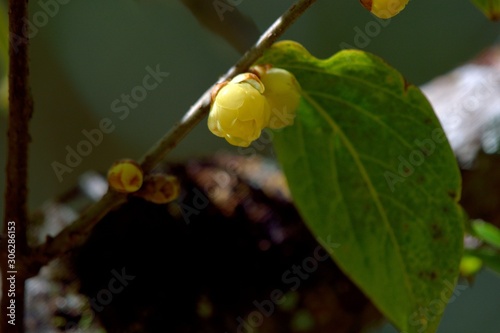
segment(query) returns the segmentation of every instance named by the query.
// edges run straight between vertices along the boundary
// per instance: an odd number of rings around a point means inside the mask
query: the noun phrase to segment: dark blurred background
[[[203,92],[239,58],[240,54],[223,39],[204,28],[181,1],[167,0],[66,0],[64,4],[56,2],[32,1],[30,7],[33,25],[31,47],[31,80],[35,109],[31,125],[32,138],[29,175],[30,192],[29,205],[31,209],[39,208],[44,201],[73,187],[82,173],[88,170],[104,171],[117,159],[126,157],[137,159],[176,122]],[[420,85],[462,64],[499,39],[500,25],[489,21],[467,0],[412,0],[400,15],[382,24],[355,0],[330,1],[320,0],[285,34],[284,39],[292,39],[301,43],[314,55],[320,58],[328,57],[347,44],[375,53],[402,72],[410,82]],[[500,279],[492,273],[485,271],[478,276],[475,284],[462,293],[446,310],[440,332],[498,332],[500,320],[497,314],[500,303]],[[204,119],[168,157],[169,161],[180,161],[189,157],[210,155],[221,150],[245,154],[208,132]],[[96,129],[103,118],[110,118],[115,128],[112,133],[104,134],[102,142],[69,173],[64,173],[59,180],[52,168],[55,161],[65,164],[66,146],[76,149],[79,142],[85,138],[81,131]],[[130,94],[134,87],[141,86],[148,66],[170,74],[121,120],[111,104],[123,94]],[[260,31],[265,30],[293,1],[241,0],[236,8],[252,19]],[[0,163],[5,166],[6,128],[6,112],[4,108],[0,112],[0,128],[3,134],[0,138]],[[0,173],[0,187],[5,188],[5,173]],[[272,155],[272,150],[267,147],[256,153]],[[389,326],[379,332],[395,332]],[[57,3],[58,7],[46,7],[47,3]],[[360,31],[369,38],[359,39]]]

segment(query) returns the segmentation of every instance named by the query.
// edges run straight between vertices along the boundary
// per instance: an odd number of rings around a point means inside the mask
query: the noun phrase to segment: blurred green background
[[[104,171],[117,159],[126,157],[137,159],[173,125],[208,87],[240,57],[239,53],[222,39],[203,28],[179,0],[65,0],[42,21],[50,1],[31,1],[30,8],[33,25],[31,47],[31,80],[35,109],[31,127],[33,141],[30,147],[29,187],[30,191],[29,206],[33,210],[47,199],[62,193],[76,184],[79,175],[88,170]],[[343,43],[363,48],[380,56],[403,73],[410,82],[421,84],[460,65],[497,40],[500,32],[500,24],[490,22],[467,0],[412,0],[401,14],[382,25],[355,0],[320,0],[286,33],[283,39],[293,39],[303,44],[316,57],[325,58],[338,51]],[[467,333],[473,332],[494,333],[500,331],[500,318],[496,313],[500,307],[500,279],[487,271],[479,275],[476,283],[447,308],[440,332]],[[52,165],[54,161],[65,164],[66,146],[74,148],[85,138],[81,131],[96,129],[103,118],[110,118],[115,128],[112,133],[104,134],[102,142],[69,173],[65,173],[59,182]],[[171,161],[211,154],[221,150],[240,152],[209,132],[204,121],[167,157]],[[141,85],[147,67],[157,68],[170,74],[121,120],[112,110],[112,103],[123,94],[130,94],[134,87]],[[261,31],[265,30],[293,1],[242,0],[237,8],[253,19]],[[6,130],[6,113],[3,109],[0,113],[0,163],[5,166]],[[363,44],[355,44],[360,30],[368,34]],[[0,187],[5,188],[5,173],[0,173]],[[257,153],[269,154],[269,148]],[[394,332],[389,326],[382,332]]]

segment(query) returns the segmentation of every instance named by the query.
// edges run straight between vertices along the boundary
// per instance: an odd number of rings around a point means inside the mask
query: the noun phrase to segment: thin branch
[[[3,232],[5,238],[10,230],[15,237],[7,239],[15,239],[15,245],[4,240],[2,244],[0,256],[3,280],[2,287],[2,315],[0,327],[2,332],[23,332],[24,300],[24,284],[27,275],[23,263],[29,251],[27,243],[27,232],[28,214],[27,210],[28,180],[28,147],[30,142],[29,127],[29,122],[33,112],[33,105],[29,86],[29,58],[28,53],[29,39],[24,37],[25,27],[28,11],[28,1],[9,0],[9,34],[10,38],[9,51],[9,114],[7,138],[8,145],[7,150],[5,205]],[[5,313],[7,308],[13,301],[15,305],[15,321],[17,325],[8,322],[10,318]],[[15,293],[11,292],[6,277],[12,277],[16,284]],[[9,253],[13,261],[7,261]],[[12,256],[12,249],[15,249],[15,257]]]
[[[40,268],[39,264],[47,263],[53,259],[65,254],[77,247],[83,244],[88,237],[93,227],[106,213],[122,204],[126,201],[126,195],[116,192],[108,191],[100,200],[91,206],[83,213],[79,217],[79,218],[65,228],[54,238],[48,237],[45,243],[33,252],[32,260],[38,264],[36,268],[33,268],[33,274]]]
[[[108,192],[100,201],[96,203],[83,215],[53,238],[35,249],[36,255],[35,264],[38,268],[46,264],[51,260],[83,244],[91,228],[113,207],[125,202],[126,197],[118,193]],[[141,158],[141,166],[145,174],[150,173],[181,140],[208,114],[210,106],[210,94],[216,82],[199,99],[179,122]],[[274,23],[260,38],[254,46],[243,55],[241,59],[222,76],[218,82],[228,80],[240,73],[245,71],[262,56],[265,50],[272,46],[282,35],[316,0],[299,0],[281,16]]]
[[[151,171],[156,165],[162,161],[165,157],[203,118],[207,116],[210,108],[210,94],[215,84],[210,87],[190,109],[180,122],[175,125],[141,160],[141,166],[146,173]],[[299,0],[293,5],[265,31],[255,45],[243,55],[241,59],[232,67],[228,71],[225,75],[220,78],[219,82],[225,81],[247,70],[256,61],[261,57],[264,51],[274,44],[291,25],[316,1],[314,0]]]

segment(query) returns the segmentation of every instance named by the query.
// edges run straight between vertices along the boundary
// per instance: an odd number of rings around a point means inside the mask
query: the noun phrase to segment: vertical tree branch
[[[29,128],[29,121],[32,115],[33,107],[29,86],[29,63],[28,50],[29,40],[25,37],[28,8],[28,0],[9,0],[9,34],[10,38],[9,53],[9,108],[7,160],[6,173],[5,210],[1,251],[2,284],[1,319],[0,331],[6,333],[14,332],[19,333],[24,331],[23,323],[24,311],[24,285],[26,276],[22,263],[28,254],[27,235],[26,231],[28,219],[27,205],[28,147],[30,141]],[[14,311],[6,309],[12,304],[14,299],[15,305]],[[15,316],[7,316],[14,312]],[[15,317],[15,321],[8,322]]]

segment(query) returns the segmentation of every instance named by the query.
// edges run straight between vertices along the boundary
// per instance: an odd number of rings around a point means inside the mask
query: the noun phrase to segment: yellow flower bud
[[[269,120],[270,114],[270,109],[265,97],[262,94],[264,87],[256,75],[248,73],[237,76],[221,88],[217,93],[212,104],[208,119],[208,126],[211,132],[216,135],[224,138],[231,144],[236,146],[247,147],[260,136],[261,130],[265,127]]]
[[[273,129],[279,129],[293,124],[297,108],[301,99],[300,91],[301,89],[299,84],[293,74],[281,68],[271,68],[261,74],[261,80],[265,87],[264,95],[269,103],[271,110],[270,122],[266,125]]]
[[[361,4],[367,9],[379,18],[386,19],[390,18],[396,15],[405,8],[409,0],[360,0]]]
[[[142,185],[143,181],[143,174],[142,170],[138,164],[134,161],[130,160],[121,160],[114,163],[109,170],[107,176],[108,182],[111,188],[119,192],[126,193],[131,193],[139,190]]]
[[[172,201],[178,198],[180,191],[180,183],[178,179],[174,176],[170,175],[158,174],[154,174],[146,177],[144,184],[140,190],[134,193],[135,196],[139,196],[148,201],[158,204],[164,204]]]

